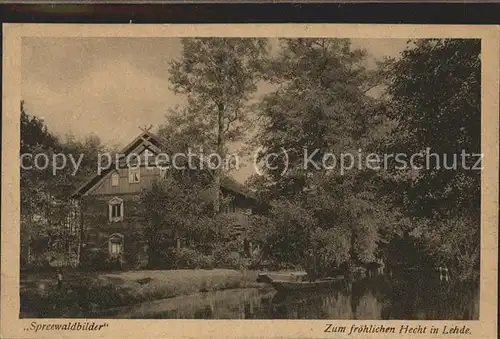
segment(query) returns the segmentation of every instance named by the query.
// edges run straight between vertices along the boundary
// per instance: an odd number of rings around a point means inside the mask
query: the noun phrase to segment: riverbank
[[[185,295],[177,297],[149,301],[128,306],[102,310],[88,314],[88,318],[137,319],[313,319],[404,320],[477,320],[479,316],[479,289],[477,285],[464,285],[459,283],[441,284],[430,281],[400,281],[384,275],[361,279],[353,283],[352,288],[344,288],[328,290],[281,294],[271,287],[257,288],[240,288]]]
[[[27,275],[21,278],[21,318],[38,317],[79,317],[94,311],[123,306],[127,306],[143,302],[175,297],[194,293],[253,287],[261,287],[262,285],[256,282],[257,272],[253,271],[241,271],[221,269],[211,270],[152,270],[99,273],[72,272],[65,275],[62,288],[58,288],[55,276],[45,276],[38,274]]]

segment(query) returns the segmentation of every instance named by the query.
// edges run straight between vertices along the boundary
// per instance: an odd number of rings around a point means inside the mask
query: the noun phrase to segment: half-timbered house
[[[143,218],[138,211],[138,204],[141,192],[146,189],[150,189],[152,185],[166,175],[166,171],[158,166],[145,166],[145,157],[158,154],[166,149],[165,142],[162,138],[145,130],[119,153],[119,157],[99,173],[97,173],[72,196],[80,211],[81,251],[98,251],[106,253],[110,258],[119,257],[123,265],[132,268],[144,267],[148,261],[147,243],[145,239],[145,227]],[[250,221],[249,214],[253,213],[258,203],[252,192],[230,177],[224,177],[221,182],[222,196],[231,196],[231,203],[224,212],[232,214],[237,222],[235,229],[235,234],[240,236],[241,240],[245,241],[245,231]],[[136,163],[131,162],[132,157],[136,159]]]

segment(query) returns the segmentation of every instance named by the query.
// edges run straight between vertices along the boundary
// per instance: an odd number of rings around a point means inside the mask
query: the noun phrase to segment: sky
[[[183,98],[173,93],[170,88],[168,67],[170,61],[179,57],[181,52],[180,40],[175,38],[56,38],[24,37],[22,43],[21,92],[28,114],[43,118],[50,131],[58,135],[72,134],[79,138],[92,134],[99,136],[104,143],[116,146],[125,146],[140,133],[139,126],[152,125],[156,127],[163,123],[169,109],[183,104]],[[395,57],[406,47],[406,39],[352,39],[353,46],[365,49],[369,55],[369,63],[386,56]],[[237,180],[243,181],[249,173],[243,172],[234,174]]]

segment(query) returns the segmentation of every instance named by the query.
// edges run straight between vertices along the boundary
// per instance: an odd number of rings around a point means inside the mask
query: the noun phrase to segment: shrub
[[[361,278],[365,276],[366,274],[366,269],[360,266],[351,266],[353,267],[349,267],[347,273],[348,274],[352,275],[355,278]]]
[[[156,246],[149,246],[148,251],[148,258],[147,267],[150,269],[172,269],[173,267],[174,258],[173,249],[167,248],[168,249],[163,249]]]
[[[122,269],[121,256],[117,257],[110,257],[108,253],[99,249],[90,249],[82,253],[82,257],[81,264],[82,269],[89,271],[112,270]]]
[[[30,263],[26,263],[22,266],[21,267],[21,271],[24,272],[42,272],[55,271],[55,268],[51,266],[48,260],[44,259],[42,260],[37,260]]]
[[[173,249],[173,268],[180,269],[205,269],[214,267],[214,261],[212,256],[205,255],[193,249],[187,248],[182,248],[178,249]]]
[[[91,312],[108,308],[122,306],[136,301],[128,292],[121,287],[111,284],[83,279],[70,283],[67,287],[60,290],[53,286],[49,287],[46,291],[42,291],[35,289],[30,289],[22,291],[20,295],[20,301],[21,311],[36,317],[49,318],[72,317],[91,314]]]
[[[123,269],[122,268],[122,256],[118,256],[114,257],[108,257],[105,261],[103,267],[104,265],[104,269],[117,270]]]
[[[479,277],[480,257],[480,224],[479,220],[469,217],[462,217],[456,216],[456,217],[436,222],[424,233],[425,245],[427,251],[438,265],[446,264],[454,273],[454,277],[463,281],[478,281]]]
[[[238,253],[232,250],[232,246],[220,246],[214,250],[213,255],[215,266],[219,268],[240,269],[247,264],[246,263],[240,254],[236,255],[234,254]]]

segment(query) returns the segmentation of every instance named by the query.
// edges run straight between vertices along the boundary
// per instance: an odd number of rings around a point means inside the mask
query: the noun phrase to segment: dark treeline
[[[75,249],[79,240],[76,232],[72,232],[69,227],[70,218],[78,218],[70,199],[71,194],[86,180],[95,172],[98,154],[110,150],[101,142],[100,138],[94,135],[90,135],[80,140],[70,134],[60,137],[50,131],[42,119],[33,114],[29,114],[23,101],[21,104],[21,133],[20,154],[23,165],[20,170],[21,210],[21,245],[23,249],[21,260],[23,267],[29,254],[31,262],[46,264],[47,250],[56,257],[62,253],[69,254],[71,244]],[[73,155],[76,161],[82,154],[82,159],[78,172],[70,165],[64,167],[59,163],[54,162],[63,161],[61,157],[54,157],[55,154]],[[44,157],[39,156],[38,167],[34,157],[43,153]],[[54,175],[54,165],[59,169]],[[44,164],[47,158],[49,163]],[[31,156],[23,158],[27,154]]]
[[[282,40],[281,53],[270,62],[269,80],[281,85],[278,90],[267,95],[259,108],[265,122],[257,141],[271,152],[278,152],[282,148],[288,149],[289,167],[286,175],[282,175],[283,160],[278,159],[266,177],[256,176],[250,181],[261,195],[273,202],[272,218],[264,218],[257,234],[265,233],[263,240],[271,258],[296,264],[311,255],[323,265],[340,264],[345,261],[357,264],[383,258],[389,267],[403,266],[416,268],[431,265],[447,265],[459,279],[476,279],[479,271],[480,191],[480,171],[462,168],[458,159],[457,169],[447,169],[433,161],[427,168],[415,169],[398,167],[393,160],[380,170],[354,168],[344,173],[338,168],[331,170],[304,169],[303,149],[320,149],[313,158],[320,162],[326,152],[342,153],[362,149],[364,155],[373,152],[380,155],[400,153],[409,156],[429,150],[449,159],[465,150],[469,154],[480,153],[480,42],[476,40],[409,40],[407,49],[396,59],[384,60],[374,72],[364,68],[364,51],[354,49],[347,40]],[[374,96],[369,94],[375,83],[382,95]],[[415,248],[414,252],[402,254],[404,248]],[[420,157],[416,166],[422,166],[424,158]],[[396,246],[401,241],[407,242],[406,246]]]

